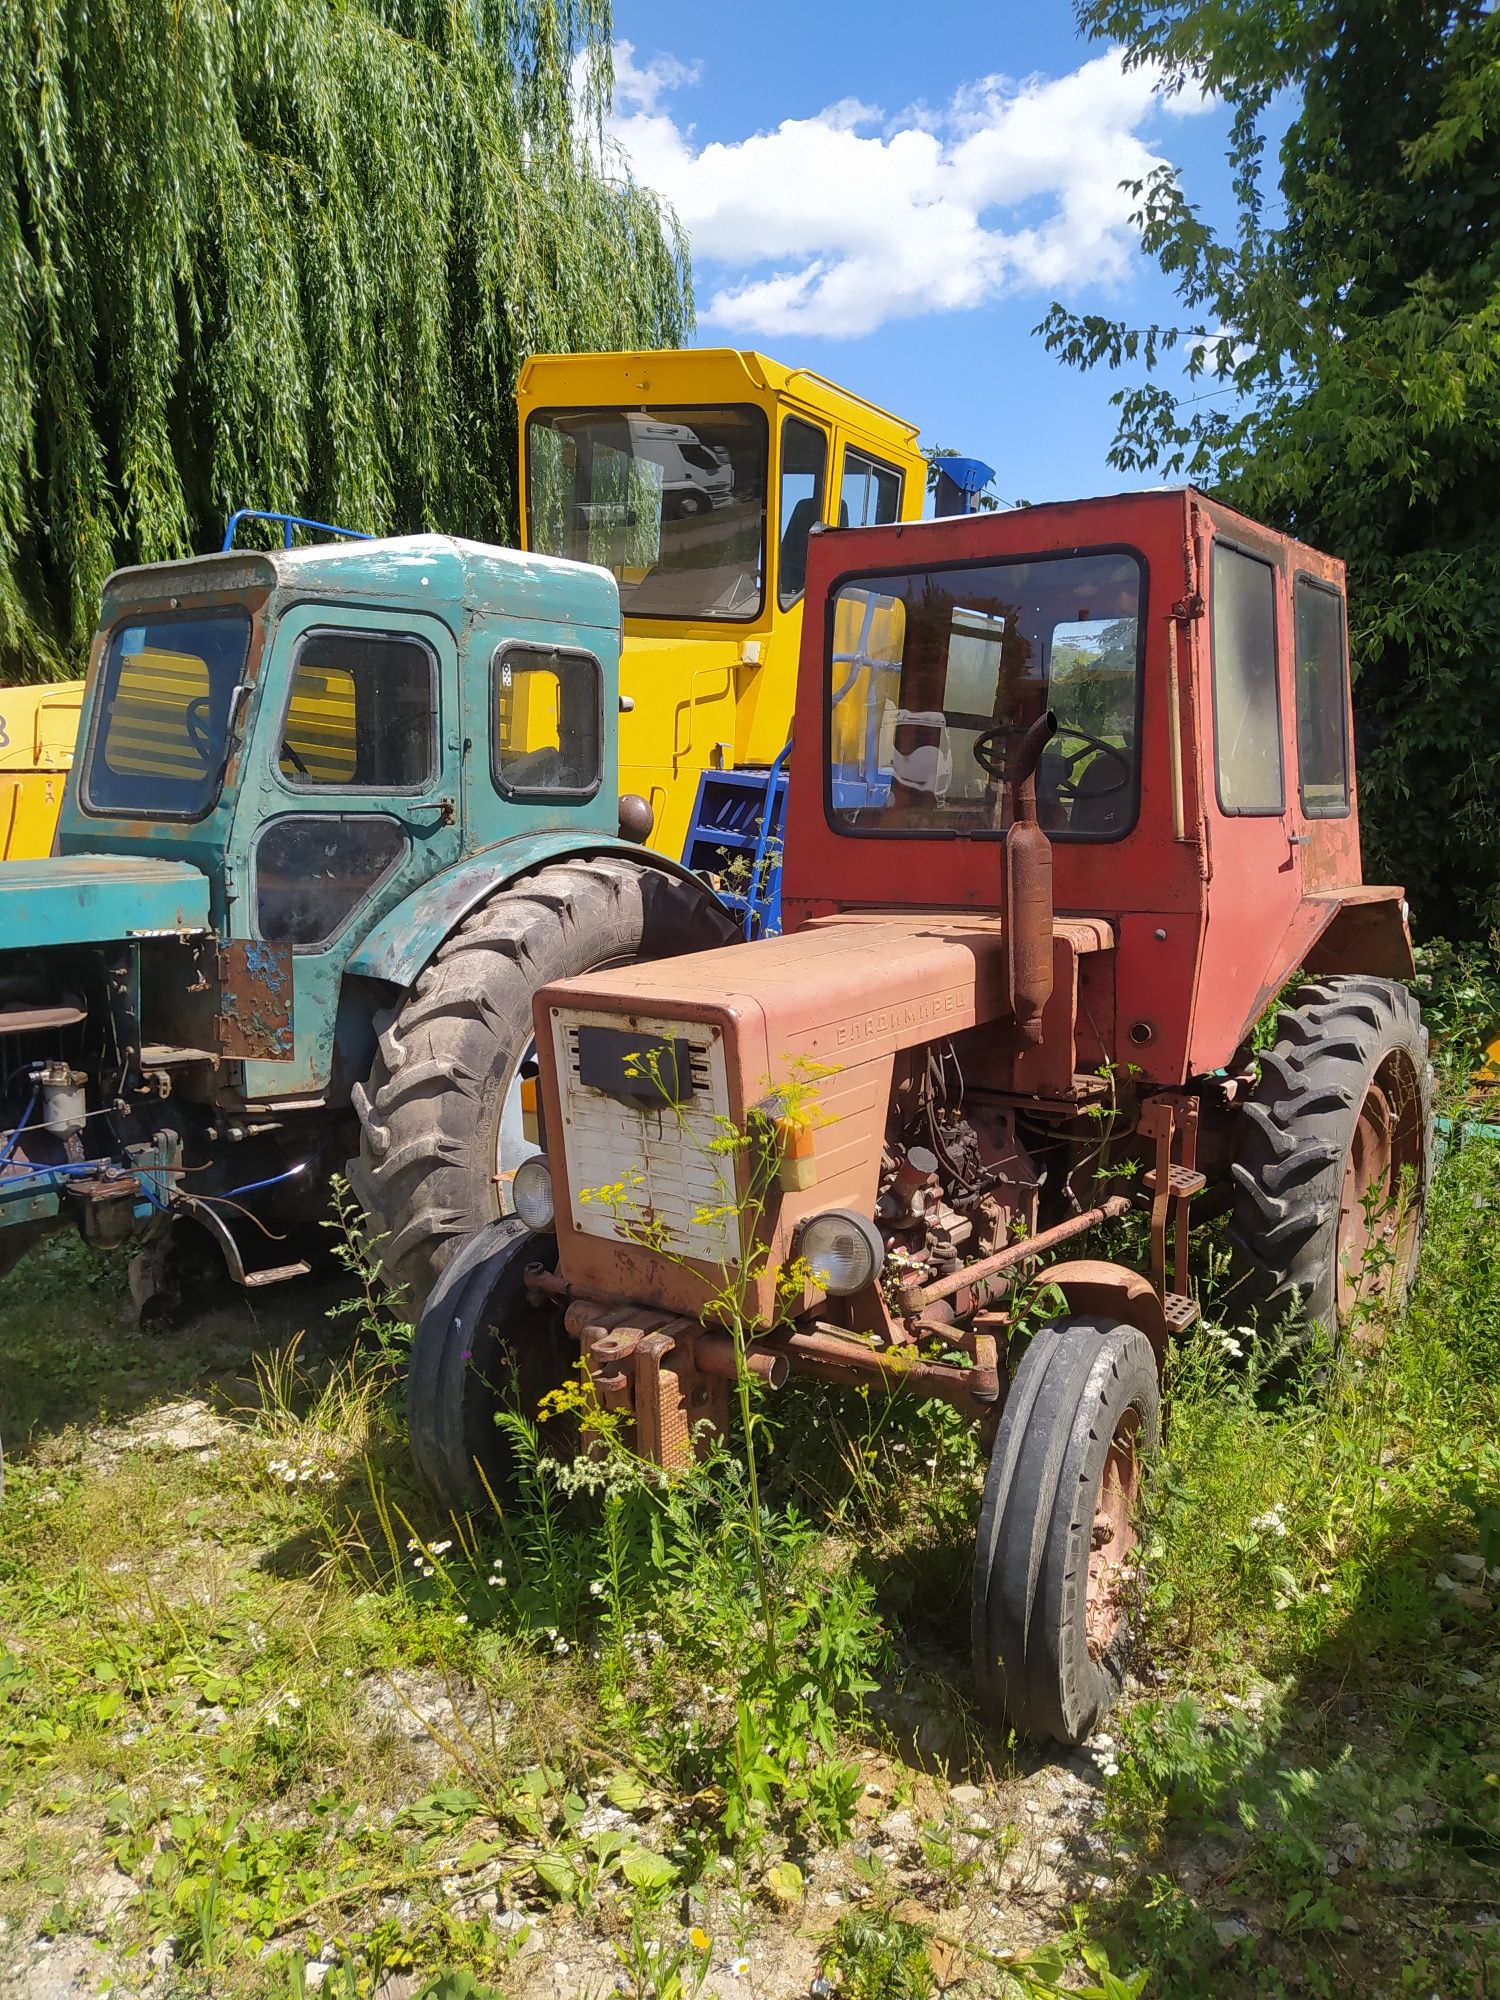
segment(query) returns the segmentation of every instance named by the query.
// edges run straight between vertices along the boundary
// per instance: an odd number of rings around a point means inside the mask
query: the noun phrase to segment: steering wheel
[[[1078,795],[1072,772],[1080,759],[1090,751],[1101,753],[1120,765],[1121,775],[1117,780],[1090,793],[1093,798],[1109,797],[1126,788],[1133,778],[1133,764],[1128,752],[1073,725],[1059,722],[1057,733],[1079,738],[1079,747],[1060,756],[1066,770],[1057,785],[1057,797],[1070,804]],[[975,759],[989,776],[998,779],[1005,777],[1006,754],[1010,740],[1018,733],[1014,729],[1002,725],[989,729],[976,738],[972,748]]]
[[[1090,799],[1097,800],[1113,796],[1126,789],[1134,778],[1133,763],[1129,753],[1118,746],[1070,724],[1060,723],[1058,732],[1078,739],[1078,747],[1070,752],[1059,753],[1065,770],[1056,785],[1056,795],[1062,803],[1070,805],[1079,797],[1078,785],[1073,773],[1080,760],[1092,750],[1110,758],[1120,769],[1120,775],[1111,782],[1089,790]]]
[[[209,716],[212,706],[211,697],[205,695],[190,700],[184,711],[184,726],[189,742],[207,769],[216,761],[216,748],[209,736]]]

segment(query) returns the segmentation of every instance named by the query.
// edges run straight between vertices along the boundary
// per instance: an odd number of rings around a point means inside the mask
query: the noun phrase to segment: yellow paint
[[[664,423],[657,443],[638,441],[651,413],[759,410],[767,425],[766,510],[759,608],[751,618],[667,618],[632,613],[627,600],[623,622],[622,693],[634,704],[620,719],[620,788],[647,796],[654,808],[653,843],[670,853],[680,852],[703,768],[770,765],[790,733],[802,622],[802,599],[781,606],[783,545],[795,505],[791,452],[784,453],[788,418],[813,427],[827,442],[820,520],[840,526],[841,505],[858,504],[857,454],[901,477],[897,519],[920,518],[927,475],[915,428],[807,369],[788,368],[751,351],[697,350],[534,357],[522,371],[517,393],[521,436],[521,492],[526,495],[531,440],[527,424],[541,413],[614,412],[635,426],[629,436],[638,455],[619,491],[618,508],[632,531],[613,569],[625,592],[649,579],[662,528],[641,505],[692,475],[679,461],[672,434],[691,427]],[[523,547],[537,547],[530,515],[523,507]],[[638,477],[647,452],[655,454],[648,479]],[[718,502],[702,507],[708,524]],[[699,474],[708,490],[717,475]]]
[[[0,859],[34,859],[50,854],[66,775],[72,763],[84,682],[74,682],[0,689]]]

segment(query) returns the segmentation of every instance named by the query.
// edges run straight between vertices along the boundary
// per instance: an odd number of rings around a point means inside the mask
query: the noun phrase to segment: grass
[[[1411,1310],[1355,1353],[1303,1356],[1273,1397],[1212,1325],[1174,1355],[1169,1436],[1152,1485],[1139,1689],[1091,1754],[1060,1768],[983,1737],[965,1705],[963,1617],[979,1461],[970,1432],[949,1411],[795,1387],[767,1404],[767,1486],[757,1513],[735,1451],[673,1488],[609,1463],[580,1490],[534,1465],[527,1501],[482,1533],[431,1517],[406,1468],[393,1335],[370,1300],[329,1321],[336,1296],[284,1298],[260,1324],[237,1302],[175,1336],[130,1327],[118,1268],[56,1243],[0,1284],[0,1420],[9,1450],[0,1567],[0,1957],[81,1953],[86,1977],[167,1995],[518,1994],[996,1994],[1491,1994],[1500,1982],[1500,1635],[1493,1615],[1500,1555],[1500,1157],[1472,1142],[1445,1160]],[[745,1585],[753,1530],[766,1557],[772,1629]]]

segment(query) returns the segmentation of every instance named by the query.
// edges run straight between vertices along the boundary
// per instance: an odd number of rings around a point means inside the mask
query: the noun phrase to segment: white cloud
[[[696,260],[722,269],[723,281],[699,307],[702,321],[735,334],[864,334],[891,319],[976,307],[1007,292],[1117,285],[1128,271],[1134,237],[1127,221],[1133,204],[1119,184],[1146,175],[1159,159],[1140,130],[1155,117],[1189,115],[1205,103],[1198,95],[1162,99],[1151,70],[1127,70],[1115,49],[1060,78],[987,76],[961,85],[944,108],[914,105],[888,121],[877,107],[850,98],[737,141],[700,144],[662,100],[697,79],[699,69],[660,54],[641,66],[625,41],[614,50],[618,89],[607,132],[637,177],[669,199],[688,233]]]

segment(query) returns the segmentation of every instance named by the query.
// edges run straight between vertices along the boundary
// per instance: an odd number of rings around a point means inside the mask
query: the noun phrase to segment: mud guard
[[[1148,1277],[1113,1262],[1101,1260],[1076,1260],[1047,1268],[1037,1274],[1037,1283],[1058,1287],[1066,1299],[1070,1314],[1113,1317],[1137,1328],[1150,1342],[1160,1372],[1166,1353],[1170,1334],[1162,1304]]]

